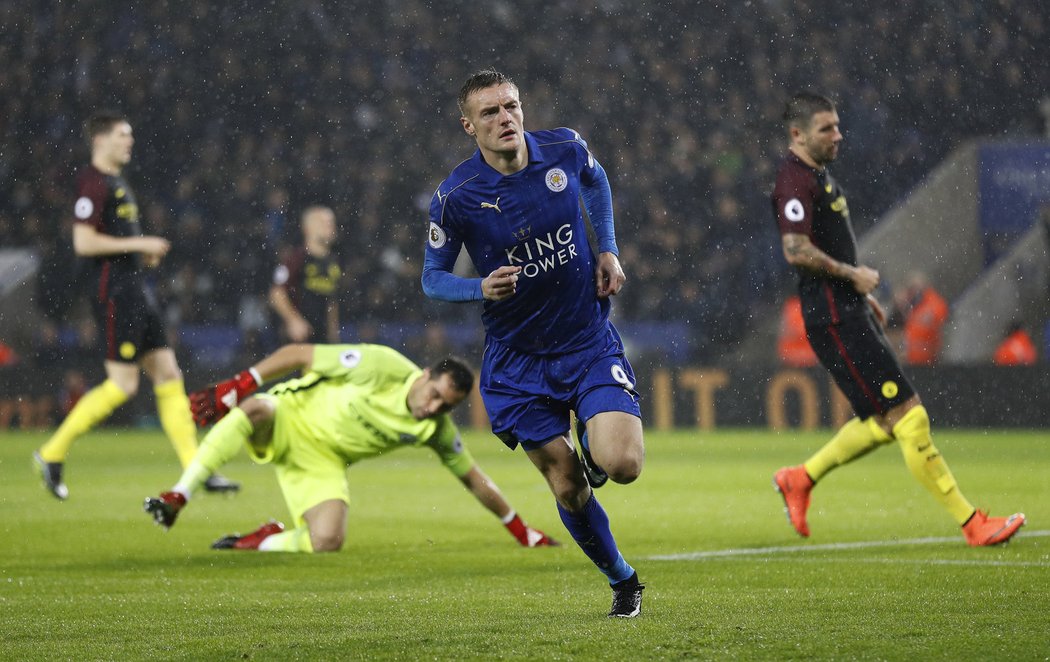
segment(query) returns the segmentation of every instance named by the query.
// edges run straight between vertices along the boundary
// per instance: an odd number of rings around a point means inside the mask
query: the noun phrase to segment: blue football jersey
[[[541,354],[563,353],[586,347],[605,327],[609,309],[609,300],[597,298],[594,254],[588,241],[581,201],[581,187],[587,187],[604,174],[578,133],[568,128],[524,133],[530,159],[524,170],[506,176],[488,165],[479,151],[455,168],[434,194],[430,210],[430,228],[426,262],[449,272],[464,245],[481,278],[503,265],[521,266],[516,294],[500,302],[485,300],[482,319],[489,336],[520,351]]]

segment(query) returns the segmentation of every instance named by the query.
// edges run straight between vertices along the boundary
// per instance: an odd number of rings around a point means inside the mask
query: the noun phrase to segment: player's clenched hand
[[[506,299],[515,294],[518,277],[521,267],[511,266],[502,266],[491,272],[487,277],[482,280],[482,292],[485,299],[499,301]]]
[[[617,256],[613,253],[603,252],[598,255],[596,270],[597,296],[603,298],[617,294],[622,288],[626,281],[626,277],[622,269]]]
[[[142,236],[137,238],[138,251],[142,253],[149,261],[154,261],[157,263],[169,252],[171,245],[169,241],[160,236]]]
[[[560,543],[548,536],[540,530],[530,527],[526,527],[526,532],[524,538],[519,538],[519,542],[522,546],[529,547],[560,546]]]
[[[302,317],[292,318],[286,326],[286,330],[290,340],[299,343],[307,341],[313,333],[313,327]]]
[[[541,531],[528,526],[519,515],[515,514],[511,521],[505,524],[506,527],[510,532],[518,541],[521,546],[530,547],[555,546],[561,546],[558,542],[551,538]]]
[[[245,370],[233,378],[192,393],[189,396],[192,415],[198,425],[204,426],[218,421],[261,385],[261,381],[253,370]]]
[[[855,290],[862,295],[866,295],[872,292],[879,284],[880,278],[878,271],[864,265],[860,265],[853,268],[849,278],[853,282]]]

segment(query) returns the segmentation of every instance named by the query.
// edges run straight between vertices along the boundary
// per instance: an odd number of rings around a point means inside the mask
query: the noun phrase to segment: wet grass
[[[205,496],[193,503],[170,533],[161,532],[141,511],[142,498],[172,484],[179,470],[164,437],[153,431],[103,430],[77,442],[67,467],[71,499],[61,504],[42,490],[28,460],[43,434],[9,432],[0,436],[0,627],[4,659],[744,659],[1046,659],[1050,654],[1050,443],[1045,432],[941,431],[936,440],[971,501],[997,515],[1024,509],[1030,520],[1022,536],[1004,548],[970,549],[947,516],[909,475],[897,451],[889,447],[830,475],[814,494],[810,540],[797,539],[785,521],[769,478],[778,465],[800,461],[828,435],[744,431],[650,433],[644,476],[632,486],[605,486],[599,493],[625,555],[648,585],[642,618],[624,622],[605,619],[610,597],[603,579],[575,547],[522,550],[426,450],[405,450],[353,468],[348,544],[342,553],[314,556],[210,551],[209,543],[224,533],[250,530],[269,517],[287,517],[272,471],[239,458],[225,472],[245,484],[237,498]],[[477,460],[530,523],[567,542],[549,494],[532,465],[485,434],[466,435]]]

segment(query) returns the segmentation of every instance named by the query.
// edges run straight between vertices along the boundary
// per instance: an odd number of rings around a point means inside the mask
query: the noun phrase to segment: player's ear
[[[472,123],[469,119],[465,117],[460,117],[461,123],[465,132],[472,137],[476,137],[476,131]]]

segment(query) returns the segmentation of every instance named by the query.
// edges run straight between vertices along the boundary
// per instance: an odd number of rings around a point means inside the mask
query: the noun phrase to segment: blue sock
[[[568,512],[558,503],[558,511],[565,526],[581,549],[608,578],[611,584],[623,581],[631,577],[635,571],[624,559],[620,553],[611,532],[607,515],[592,492],[591,497],[579,513]]]

